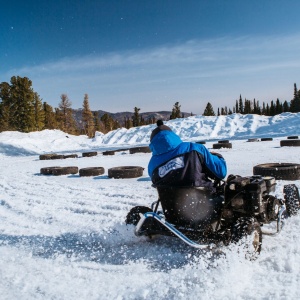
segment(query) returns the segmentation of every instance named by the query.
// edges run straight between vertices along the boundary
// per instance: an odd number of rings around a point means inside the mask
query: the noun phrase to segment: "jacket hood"
[[[151,150],[153,155],[159,155],[170,151],[176,148],[180,143],[181,145],[182,141],[178,135],[177,135],[172,131],[167,130],[163,130],[159,132],[153,137],[153,138],[149,146]]]

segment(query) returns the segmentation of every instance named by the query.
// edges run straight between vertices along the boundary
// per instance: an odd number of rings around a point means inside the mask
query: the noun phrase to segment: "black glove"
[[[222,155],[216,152],[210,152],[211,154],[223,159],[224,159]]]

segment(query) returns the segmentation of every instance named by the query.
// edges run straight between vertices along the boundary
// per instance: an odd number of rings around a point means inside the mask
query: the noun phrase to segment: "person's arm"
[[[225,177],[227,173],[227,168],[225,160],[221,154],[214,152],[211,153],[205,148],[203,155],[204,160],[204,164],[207,169],[216,177],[220,179],[226,178]]]

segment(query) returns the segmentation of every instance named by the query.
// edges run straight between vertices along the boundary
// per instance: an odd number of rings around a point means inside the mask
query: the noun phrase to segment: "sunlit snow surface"
[[[196,250],[171,237],[158,237],[151,239],[134,237],[133,226],[125,226],[124,220],[128,211],[135,205],[149,205],[157,199],[157,192],[152,186],[146,169],[151,153],[130,154],[126,151],[117,152],[112,156],[102,156],[101,151],[131,147],[148,144],[151,131],[155,125],[129,129],[120,129],[105,135],[99,133],[92,141],[84,136],[74,136],[58,131],[45,131],[26,134],[11,132],[0,132],[0,299],[152,299],[254,299],[300,299],[300,216],[288,219],[281,233],[276,236],[264,236],[261,255],[253,262],[245,260],[241,247],[234,245],[211,251]],[[300,147],[280,147],[280,141],[291,135],[300,135],[300,114],[283,114],[272,118],[250,115],[236,115],[206,118],[197,116],[165,123],[186,141],[206,140],[206,146],[210,151],[218,139],[229,139],[232,143],[232,149],[218,149],[228,163],[228,174],[252,175],[253,166],[261,163],[276,162],[300,163]],[[40,168],[50,166],[105,167],[105,174],[92,177],[79,177],[79,175],[51,176],[40,175]],[[141,166],[145,168],[143,177],[131,179],[108,179],[107,169],[115,166]],[[60,160],[39,160],[39,154],[52,152],[62,154],[77,153],[79,158]],[[300,181],[278,181],[274,195],[282,199],[283,185],[294,182],[300,189]],[[273,141],[257,142],[247,142],[248,138],[273,137]],[[99,151],[99,155],[92,157],[82,157],[82,152]]]

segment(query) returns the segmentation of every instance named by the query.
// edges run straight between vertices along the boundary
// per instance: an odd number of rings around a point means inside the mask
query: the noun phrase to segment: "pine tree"
[[[215,112],[214,112],[212,104],[209,102],[208,102],[204,111],[202,115],[205,116],[215,116]]]
[[[45,124],[44,122],[45,118],[44,114],[43,105],[38,94],[35,91],[34,96],[34,127],[36,131],[39,131],[43,129]]]
[[[88,94],[85,94],[83,103],[82,120],[83,126],[85,133],[89,138],[94,137],[95,131],[94,117],[93,114],[90,109],[89,104],[88,98]]]
[[[267,115],[266,109],[265,102],[263,102],[262,113],[262,115]]]
[[[52,106],[48,105],[47,102],[45,102],[43,103],[44,119],[44,129],[54,129],[58,128],[57,123],[55,116],[55,114],[53,111],[53,110]]]
[[[292,101],[291,99],[290,110],[291,112],[296,113],[296,112],[300,112],[300,89],[298,92],[297,87],[295,82],[294,87],[294,97]]]
[[[114,130],[120,128],[121,128],[121,126],[117,120],[113,120],[113,128]]]
[[[257,107],[256,100],[254,97],[253,104],[253,108],[252,112],[253,114],[257,114]]]
[[[276,108],[273,100],[272,99],[270,106],[270,110],[269,114],[270,116],[274,116],[276,113]]]
[[[264,113],[268,116],[270,116],[270,108],[268,103],[266,106],[266,113]]]
[[[285,100],[283,104],[283,112],[289,112],[290,109],[289,106],[288,102]]]
[[[10,100],[11,100],[10,111],[10,126],[12,130],[16,130],[22,132],[29,132],[35,129],[35,123],[34,118],[35,120],[34,103],[34,93],[32,87],[32,82],[26,77],[22,78],[18,76],[17,77],[13,76],[11,79]]]
[[[133,127],[137,127],[141,125],[139,112],[140,110],[140,108],[135,107],[134,110],[134,115],[132,117],[132,123]]]
[[[59,113],[58,113],[60,129],[65,132],[71,134],[75,134],[77,130],[75,120],[73,116],[72,107],[71,109],[72,104],[67,95],[62,93],[61,97],[61,101],[59,104]]]
[[[3,81],[0,85],[0,101],[1,99],[0,106],[0,132],[10,130],[9,120],[10,112],[10,86],[8,83],[4,82]]]
[[[245,100],[244,105],[244,109],[243,113],[246,114],[250,114],[252,112],[251,105],[251,101],[246,99]]]
[[[239,107],[238,100],[236,100],[235,109],[233,109],[234,113],[239,113]]]
[[[240,95],[238,107],[238,112],[242,114],[244,113],[244,108],[242,98],[242,96]]]
[[[94,112],[93,115],[94,125],[95,131],[101,132],[103,133],[105,132],[105,128],[103,124],[100,120],[99,118],[99,114],[98,112]]]
[[[113,119],[109,114],[105,113],[101,118],[102,123],[103,121],[104,127],[106,132],[103,133],[106,133],[113,130],[114,128],[114,121]]]
[[[128,129],[133,127],[132,121],[133,120],[128,117],[125,117],[124,123],[124,127]]]
[[[179,102],[176,102],[173,107],[171,117],[170,115],[170,119],[174,119],[182,117],[181,116],[181,110],[180,112],[181,105],[179,105]]]
[[[275,114],[281,114],[283,111],[283,106],[279,99],[277,98],[275,106]]]

